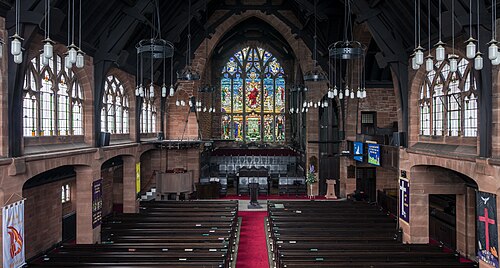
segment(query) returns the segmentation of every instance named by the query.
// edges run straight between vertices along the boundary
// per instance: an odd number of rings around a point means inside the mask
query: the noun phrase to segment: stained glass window
[[[451,72],[449,62],[445,61],[436,63],[434,70],[428,73],[421,88],[419,96],[420,126],[420,135],[437,135],[477,137],[477,88],[475,79],[471,68],[471,64],[467,59],[460,58],[457,72]]]
[[[237,51],[234,56],[230,57],[222,70],[221,83],[221,139],[233,139],[237,141],[248,141],[283,142],[285,138],[285,101],[286,97],[284,71],[277,58],[263,48],[250,46]]]
[[[103,96],[103,106],[101,112],[101,131],[105,132],[109,132],[113,134],[124,134],[129,133],[128,112],[129,114],[128,96],[121,82],[117,77],[111,75],[106,78],[105,87],[105,92]]]
[[[49,60],[47,66],[42,65],[42,59],[43,55],[33,58],[30,62],[25,75],[23,91],[23,136],[54,136],[83,135],[83,94],[81,86],[76,76],[71,69],[63,68],[62,59],[57,53],[53,58]]]

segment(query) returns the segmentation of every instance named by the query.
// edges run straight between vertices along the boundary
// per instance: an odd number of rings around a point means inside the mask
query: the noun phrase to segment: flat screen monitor
[[[368,144],[368,163],[376,166],[380,166],[380,145],[376,144]]]
[[[354,150],[353,148],[354,154],[354,160],[358,161],[359,162],[363,162],[363,143],[361,142],[354,142]]]

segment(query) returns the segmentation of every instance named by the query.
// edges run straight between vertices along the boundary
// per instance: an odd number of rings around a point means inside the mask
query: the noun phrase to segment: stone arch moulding
[[[296,35],[292,33],[290,27],[285,23],[275,16],[266,14],[264,12],[257,10],[248,10],[238,15],[233,15],[226,20],[217,27],[212,37],[202,41],[201,45],[196,49],[194,58],[192,62],[193,67],[199,72],[202,77],[205,71],[205,67],[209,69],[209,66],[205,64],[206,60],[212,56],[215,47],[227,32],[242,22],[252,17],[255,17],[267,23],[279,31],[292,49],[297,58],[302,70],[308,71],[314,66],[314,62],[312,58],[312,53],[304,42],[300,38],[297,40]],[[205,48],[206,43],[208,47],[208,55],[206,55]]]

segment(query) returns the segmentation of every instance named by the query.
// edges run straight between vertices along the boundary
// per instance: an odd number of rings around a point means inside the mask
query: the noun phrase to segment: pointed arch
[[[249,46],[239,50],[232,56],[228,60],[222,69],[221,88],[221,108],[222,118],[221,123],[222,139],[232,139],[249,142],[257,141],[272,142],[285,142],[285,76],[283,68],[276,57],[261,47]]]

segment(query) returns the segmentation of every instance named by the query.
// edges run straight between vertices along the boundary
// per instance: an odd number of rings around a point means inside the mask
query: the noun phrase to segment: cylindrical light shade
[[[71,64],[68,54],[65,58],[64,64],[65,62],[65,68],[70,69],[72,68],[72,62]]]
[[[43,56],[42,58],[41,56],[41,64],[44,66],[48,66],[49,64],[49,58],[47,58]]]
[[[21,52],[21,43],[20,39],[16,38],[13,38],[11,42],[11,54],[15,56],[20,54]]]
[[[417,49],[415,53],[416,64],[420,66],[421,65],[424,63],[424,54],[422,49]]]
[[[318,108],[318,107],[317,103],[314,103],[314,108]]]
[[[167,91],[166,85],[164,83],[161,90],[161,95],[162,97],[166,97]]]
[[[498,54],[497,58],[491,61],[492,65],[497,66],[500,64],[500,55],[499,55]],[[500,52],[496,52],[498,53],[500,54],[500,53]]]
[[[475,45],[474,41],[469,41],[466,47],[466,57],[470,59],[473,59],[475,57],[476,53],[476,43]]]
[[[53,44],[52,46],[51,42],[46,42],[44,45],[43,52],[43,56],[48,59],[52,58],[53,56]]]
[[[349,89],[346,85],[344,93],[345,96],[349,96],[349,92],[350,94]]]
[[[441,45],[439,45],[436,49],[436,59],[437,61],[441,61],[445,60],[445,48]]]
[[[305,86],[303,90],[305,91],[308,91],[308,88],[306,87]]]
[[[490,47],[489,45],[488,54],[488,58],[493,61],[494,60],[498,57],[498,45],[497,47],[496,43],[491,43]]]
[[[181,106],[185,106],[186,104],[184,100],[181,100]]]
[[[70,50],[69,48],[68,54],[70,61],[72,64],[76,63],[77,57],[77,52],[75,48],[71,48]]]
[[[426,70],[427,72],[431,72],[434,68],[433,59],[430,57],[428,57],[426,61]]]
[[[140,92],[139,94],[139,87],[137,86],[135,90],[135,95],[138,96],[139,96]]]
[[[307,106],[307,102],[305,101],[304,100],[303,107],[306,107]]]
[[[329,106],[328,101],[325,100],[323,103],[323,106],[326,108]]]
[[[363,90],[363,96],[361,97],[366,98],[367,95],[366,90],[367,89]]]
[[[169,95],[172,97],[174,95],[175,91],[173,85],[170,86]]]
[[[412,63],[412,69],[414,70],[418,70],[420,67],[421,66],[417,64],[416,56],[414,56],[411,61]]]
[[[350,96],[351,99],[354,99],[354,91],[351,91]]]
[[[152,99],[154,96],[154,85],[151,83],[149,90],[150,96]]]
[[[356,93],[356,97],[359,98],[361,98],[361,94],[360,96],[361,93],[359,89],[358,90]]]
[[[180,106],[180,101],[178,99],[176,102],[176,106]]]
[[[207,112],[207,108],[205,106],[203,109],[203,112]]]
[[[336,96],[338,95],[338,90],[336,86],[335,86],[333,91],[333,95]]]
[[[79,68],[83,68],[84,66],[84,57],[83,53],[78,52],[77,54],[76,67]]]
[[[457,58],[450,58],[449,61],[450,67],[450,71],[452,72],[456,72],[458,69],[458,62]]]
[[[306,108],[305,110],[306,114],[309,110],[309,108]]]
[[[14,56],[14,61],[17,65],[18,64],[22,63],[23,59],[23,55],[22,50],[19,54],[15,55]]]
[[[343,98],[343,94],[341,91],[339,94],[339,99],[342,100]]]
[[[474,59],[474,66],[475,70],[482,70],[483,66],[483,59],[481,55],[479,54],[481,53],[477,53],[477,55]]]

